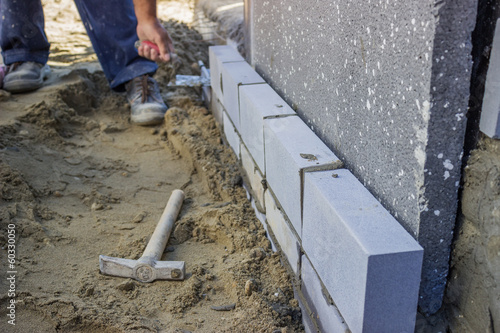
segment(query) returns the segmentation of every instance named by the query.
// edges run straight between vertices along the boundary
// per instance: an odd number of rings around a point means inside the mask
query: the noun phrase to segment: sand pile
[[[67,51],[75,49],[71,43],[78,43],[80,50],[89,50],[89,46],[78,30],[66,43],[59,39],[52,60],[53,74],[46,86],[34,93],[11,96],[0,104],[0,258],[7,258],[9,225],[16,231],[15,298],[8,297],[9,281],[3,278],[0,283],[0,332],[302,332],[300,312],[287,271],[280,265],[280,256],[272,252],[264,231],[248,203],[236,159],[222,141],[212,116],[202,104],[196,89],[166,87],[174,72],[178,74],[199,74],[197,59],[208,63],[207,44],[185,23],[167,20],[177,51],[183,62],[179,68],[163,65],[157,74],[165,100],[171,105],[163,125],[151,128],[136,127],[129,124],[129,109],[124,95],[110,91],[98,64],[86,62],[94,56],[90,53],[80,56]],[[162,260],[185,260],[189,277],[183,282],[162,281],[146,284],[127,279],[104,276],[99,273],[98,258],[99,254],[134,259],[140,257],[171,192],[176,187],[186,192],[186,200]],[[46,7],[47,28],[54,35],[74,25],[76,18],[67,0]],[[7,323],[8,305],[11,299],[16,299],[16,327]],[[168,6],[187,7],[185,2],[167,1]]]

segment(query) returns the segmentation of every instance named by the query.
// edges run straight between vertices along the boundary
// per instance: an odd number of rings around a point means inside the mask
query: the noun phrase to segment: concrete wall
[[[284,1],[246,0],[247,9],[250,61],[257,71],[297,112],[321,139],[344,161],[346,165],[419,242],[425,249],[419,304],[424,313],[432,313],[440,308],[448,271],[449,254],[457,208],[457,192],[459,184],[468,99],[471,62],[471,33],[475,22],[477,1],[415,1],[377,0]]]

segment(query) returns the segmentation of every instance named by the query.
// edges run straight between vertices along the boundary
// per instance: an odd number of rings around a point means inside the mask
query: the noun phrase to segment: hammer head
[[[155,280],[184,280],[185,276],[185,261],[157,261],[153,258],[145,257],[136,260],[117,258],[101,255],[99,256],[100,272],[105,275],[133,278],[141,282],[151,282]]]

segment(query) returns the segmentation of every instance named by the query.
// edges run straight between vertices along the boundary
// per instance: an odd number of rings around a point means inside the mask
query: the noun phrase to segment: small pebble
[[[98,203],[96,203],[95,202],[91,205],[91,209],[92,211],[96,211],[103,210],[104,208],[104,206],[102,204]]]
[[[95,290],[94,291],[94,287],[90,287],[86,289],[84,295],[85,297],[89,297],[93,295]]]
[[[236,304],[234,303],[232,304],[225,305],[219,306],[211,306],[211,309],[217,311],[230,311],[234,309]]]
[[[300,156],[304,159],[306,159],[310,161],[316,161],[318,160],[316,156],[313,154],[308,154],[300,153]]]
[[[255,283],[253,279],[250,279],[246,281],[245,286],[245,295],[250,297],[255,287]]]
[[[133,281],[125,281],[116,286],[116,289],[123,291],[132,291],[137,287],[137,283]]]
[[[224,202],[226,203],[219,204],[214,206],[214,208],[222,208],[227,206],[231,204],[231,202]]]
[[[52,194],[56,197],[61,197],[64,195],[61,193],[62,192],[56,191]]]
[[[128,177],[129,175],[129,173],[127,172],[122,172],[121,176],[122,175],[124,177]]]
[[[131,222],[135,223],[139,223],[143,221],[144,219],[148,214],[147,212],[143,211],[141,212],[140,212],[133,218]]]
[[[259,260],[261,260],[266,257],[266,254],[264,249],[262,248],[255,248],[250,251],[250,258],[255,258]]]
[[[159,130],[155,128],[156,129],[152,129],[151,132],[152,135],[155,135],[159,133]]]

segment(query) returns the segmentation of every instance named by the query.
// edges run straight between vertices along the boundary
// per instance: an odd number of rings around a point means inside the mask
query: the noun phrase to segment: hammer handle
[[[173,191],[169,199],[161,217],[142,256],[143,257],[149,257],[159,261],[162,255],[180,210],[184,199],[184,192],[178,189]]]

